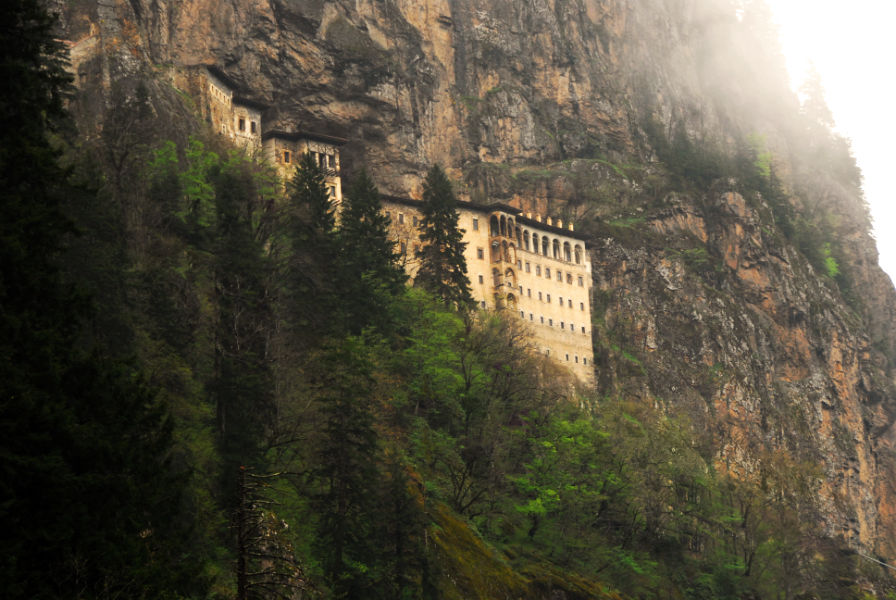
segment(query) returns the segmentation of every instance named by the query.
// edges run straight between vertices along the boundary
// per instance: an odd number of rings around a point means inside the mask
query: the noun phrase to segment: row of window
[[[397,215],[397,223],[401,225],[405,223],[405,217],[404,213],[399,212]],[[418,227],[420,223],[420,220],[415,214],[412,218],[412,223],[413,227]],[[386,216],[391,219],[391,212],[386,210]]]
[[[538,291],[538,300],[548,302],[546,303],[551,303],[551,294],[547,293],[543,296],[542,292]],[[573,301],[571,298],[567,298],[567,308],[573,308]],[[564,306],[564,301],[563,297],[558,297],[558,303],[561,307]],[[526,288],[526,296],[532,298],[531,288]],[[585,308],[584,302],[580,302],[580,310],[584,312]],[[519,287],[521,295],[523,291],[523,286]]]
[[[246,119],[243,117],[238,117],[237,128],[239,132],[246,132]],[[252,135],[257,134],[257,124],[254,120],[249,123],[249,130]]]
[[[582,363],[583,365],[587,365],[587,359],[586,357],[582,357]],[[574,355],[575,364],[579,362],[579,358],[578,355]],[[545,349],[545,354],[546,356],[550,356],[550,349]],[[565,357],[567,362],[571,361],[570,360],[570,355],[566,353]]]
[[[540,324],[546,324],[551,327],[555,326],[554,325],[554,320],[551,318],[547,318],[547,324],[544,316],[540,316]],[[574,323],[570,323],[568,328],[571,333],[574,333],[576,329]],[[563,321],[559,321],[559,326],[561,330],[566,330],[566,323]],[[529,312],[529,318],[530,322],[534,322],[534,314]],[[581,326],[581,333],[586,335],[586,330],[585,326]],[[521,318],[525,320],[526,316],[524,311],[520,311]]]
[[[523,265],[522,261],[518,261],[518,267],[525,268],[525,272],[530,273],[531,271],[531,266],[528,261]],[[563,272],[558,269],[556,271],[556,279],[559,283],[564,281]],[[551,279],[551,267],[544,267],[544,278]],[[565,279],[566,283],[571,285],[573,282],[573,275],[567,271]],[[536,276],[542,276],[542,266],[536,264],[535,271]],[[579,287],[584,287],[584,277],[580,275],[577,277]]]
[[[519,245],[529,251],[569,262],[582,263],[583,251],[581,245],[577,244],[573,248],[569,242],[561,242],[557,238],[551,239],[546,235],[540,236],[536,233],[531,233],[515,225],[513,219],[503,216],[492,215],[490,219],[490,235],[494,237],[501,236],[516,239]],[[478,231],[478,219],[473,218],[473,229]]]

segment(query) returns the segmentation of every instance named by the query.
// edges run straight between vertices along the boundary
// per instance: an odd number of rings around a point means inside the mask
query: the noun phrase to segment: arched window
[[[512,308],[516,308],[517,304],[517,299],[515,295],[513,294],[507,294],[506,297],[506,301],[507,307]]]
[[[523,234],[523,244],[526,251],[530,251],[530,235],[527,229]]]
[[[499,228],[498,219],[496,215],[492,215],[490,218],[490,236],[499,236]]]
[[[502,236],[506,236],[507,234],[507,223],[506,219],[507,218],[502,215],[500,218],[500,232]]]
[[[493,262],[500,262],[501,258],[501,250],[500,243],[496,240],[491,243],[490,250],[490,260]]]
[[[553,252],[552,255],[554,259],[560,259],[560,245],[558,240],[554,238],[553,242],[552,247]]]
[[[516,236],[514,225],[514,222],[512,218],[508,218],[507,221],[507,227],[508,229],[507,233],[508,237],[512,238]]]
[[[581,264],[582,258],[582,253],[581,246],[577,244],[574,249],[574,255],[575,263],[577,264]]]
[[[538,235],[533,233],[532,238],[532,242],[533,246],[532,251],[536,254],[540,253],[539,252],[539,237]]]
[[[508,268],[505,272],[504,277],[505,277],[504,282],[506,285],[512,288],[516,288],[516,278],[513,269]]]
[[[505,262],[515,262],[511,260],[509,246],[507,242],[503,240],[502,245],[502,257]]]
[[[522,238],[522,230],[520,227],[516,226],[515,228],[515,232],[517,241],[517,245],[521,247],[523,243]]]
[[[564,260],[570,263],[572,259],[571,254],[571,247],[569,243],[570,242],[564,242],[563,247]]]
[[[500,272],[497,268],[493,268],[492,271],[493,279],[493,283],[494,287],[499,287],[501,284],[501,276]]]
[[[542,236],[541,241],[542,251],[541,253],[545,256],[549,256],[549,240],[546,236]]]

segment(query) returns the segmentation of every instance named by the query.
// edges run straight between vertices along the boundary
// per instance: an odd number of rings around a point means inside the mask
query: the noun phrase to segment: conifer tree
[[[330,320],[335,303],[334,269],[336,264],[335,217],[335,208],[325,185],[323,172],[310,154],[306,153],[301,158],[293,177],[288,183],[287,232],[291,252],[285,276],[289,290],[290,319],[297,336],[309,343],[324,334],[330,326]]]
[[[379,556],[375,533],[377,528],[375,499],[378,474],[376,466],[377,440],[372,410],[373,377],[369,350],[359,338],[350,337],[329,344],[316,358],[310,368],[323,421],[317,446],[313,476],[317,486],[312,503],[319,516],[315,543],[316,551],[333,598],[374,598],[373,588]]]
[[[810,121],[812,127],[828,131],[832,129],[835,125],[833,113],[827,103],[825,96],[825,92],[821,77],[814,64],[810,65],[805,81],[800,85],[800,93],[803,97],[802,107],[801,111]]]
[[[264,249],[266,238],[258,234],[253,225],[263,220],[262,208],[266,203],[257,188],[249,164],[236,158],[222,165],[214,181],[214,189],[217,212],[216,219],[215,277],[218,306],[218,322],[216,336],[216,374],[214,386],[217,403],[218,424],[224,462],[224,475],[228,490],[234,490],[238,467],[242,465],[258,466],[266,428],[270,425],[273,408],[273,386],[267,354],[267,336],[273,327],[266,276],[270,267]]]
[[[424,183],[422,218],[421,225],[423,232],[421,236],[422,246],[417,254],[421,264],[414,283],[421,286],[440,298],[447,304],[460,308],[473,303],[464,252],[463,232],[458,227],[457,201],[452,190],[451,185],[440,166],[434,165],[428,173]]]
[[[389,329],[391,302],[401,291],[407,278],[404,272],[398,264],[394,249],[395,243],[389,239],[388,229],[389,219],[383,212],[379,193],[365,169],[354,177],[345,194],[339,229],[340,264],[338,272],[340,281],[339,292],[340,296],[339,305],[343,315],[343,321],[346,332],[357,335],[367,326],[374,326],[382,333]]]
[[[162,597],[175,587],[190,594],[178,548],[176,511],[182,482],[170,470],[171,428],[164,411],[132,365],[108,359],[101,348],[86,347],[85,327],[91,318],[86,298],[64,282],[59,267],[64,238],[72,229],[61,207],[68,196],[88,200],[83,191],[74,192],[47,137],[67,128],[62,99],[68,80],[63,49],[53,34],[54,22],[36,0],[11,0],[0,5],[0,72],[5,82],[0,92],[0,338],[0,534],[0,588],[6,598]]]

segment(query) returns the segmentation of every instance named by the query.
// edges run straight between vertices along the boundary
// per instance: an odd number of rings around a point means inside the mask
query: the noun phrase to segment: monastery
[[[576,233],[571,223],[566,225],[559,219],[543,218],[507,205],[459,202],[459,227],[464,231],[465,253],[472,294],[482,309],[511,311],[526,323],[531,331],[533,347],[565,366],[583,382],[592,383],[594,374],[591,328],[591,265],[584,237]],[[322,134],[300,131],[262,130],[262,117],[267,106],[240,95],[236,84],[217,68],[204,66],[191,69],[177,76],[175,84],[188,90],[198,102],[200,113],[214,129],[251,153],[258,155],[275,167],[283,180],[290,178],[299,157],[308,151],[323,171],[328,190],[337,206],[342,200],[339,149],[347,140]],[[413,278],[419,267],[415,253],[420,246],[421,200],[383,196],[383,206],[391,221],[390,230],[408,275]]]

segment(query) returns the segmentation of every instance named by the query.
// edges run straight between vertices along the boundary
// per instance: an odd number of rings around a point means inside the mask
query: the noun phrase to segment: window
[[[540,302],[542,299],[542,292],[539,291],[538,294],[538,298]]]
[[[568,299],[568,307],[571,308],[572,308],[572,300],[570,299]]]
[[[484,284],[484,279],[483,275],[480,274],[478,277],[478,281],[480,284]]]
[[[530,321],[534,321],[534,318],[532,313],[530,313]]]
[[[541,274],[541,269],[540,265],[536,265],[536,275],[540,276]]]
[[[484,252],[483,248],[477,248],[477,259],[483,260],[484,258]]]
[[[587,358],[584,358],[583,356],[583,364],[587,365]]]
[[[238,130],[241,132],[245,131],[245,119],[241,117],[238,120]]]
[[[584,326],[583,327],[582,325],[581,330],[584,335],[586,332],[586,330]]]
[[[551,302],[551,298],[550,294],[547,294],[546,296],[546,300],[549,304]]]
[[[413,216],[412,219],[412,223],[414,227],[417,227],[418,225],[418,218],[417,216]]]
[[[520,294],[522,295],[524,290],[523,286],[521,284],[519,287]]]
[[[559,304],[560,304],[562,308],[563,305],[563,299],[562,297],[558,297]]]
[[[583,312],[585,310],[584,308],[584,304],[582,301],[580,304],[580,308]]]
[[[523,318],[524,320],[525,316],[524,311],[520,311],[521,318]]]
[[[570,332],[573,333],[575,332],[575,327],[573,323],[570,323]]]
[[[486,307],[486,303],[483,299],[483,301],[480,301],[480,305],[482,309],[485,309]]]
[[[250,124],[250,130],[252,134],[256,134],[257,132],[257,123],[254,121],[253,120]]]
[[[545,270],[545,276],[546,278],[550,278],[551,276],[550,268],[546,267]]]
[[[543,325],[544,323],[544,318],[542,315],[540,318],[540,321]]]
[[[518,260],[517,265],[519,269],[523,269],[522,268],[523,265],[521,260]]]
[[[557,281],[560,281],[562,284],[562,271],[561,273],[558,269],[557,274]]]
[[[566,276],[566,283],[568,284],[572,284],[572,275],[569,273],[567,273]]]
[[[565,330],[565,322],[560,321],[560,328],[564,330]]]
[[[578,279],[578,284],[580,287],[584,287],[584,280],[582,276],[579,276]]]
[[[475,232],[479,230],[479,219],[474,217],[472,220],[472,228]]]
[[[527,296],[530,297],[531,297],[531,288],[527,288]]]
[[[549,319],[549,326],[553,326],[553,320],[551,319]]]
[[[284,151],[283,152],[283,162],[289,165],[291,157],[290,155],[290,151],[286,150]]]
[[[574,358],[576,364],[577,363],[579,362],[579,358],[576,354]]]
[[[527,262],[525,264],[525,272],[530,272],[530,264],[531,263]]]
[[[569,359],[569,354],[566,354],[566,360],[568,363]]]
[[[399,224],[404,224],[404,214],[399,212],[398,219]]]

